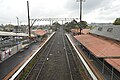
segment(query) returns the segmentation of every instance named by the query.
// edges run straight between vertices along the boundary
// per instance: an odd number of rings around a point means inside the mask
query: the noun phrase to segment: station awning
[[[109,58],[118,57],[116,58],[120,57],[120,43],[118,43],[114,41],[104,38],[96,36],[91,35],[87,34],[89,35],[78,35],[74,37],[81,43],[95,55],[96,57],[100,58],[104,57],[102,58]]]
[[[107,62],[116,69],[120,72],[120,58],[116,59],[105,59],[106,63]]]
[[[97,36],[95,36],[87,34],[88,35],[78,35],[74,37],[89,50],[91,51],[93,55],[94,55],[98,58],[104,58],[104,60],[117,70],[120,72],[120,42],[117,42],[112,40]]]
[[[30,35],[25,33],[20,33],[8,32],[0,31],[0,36],[18,36],[25,37],[26,35],[26,37]],[[32,37],[35,37],[33,36],[35,35],[31,34]]]

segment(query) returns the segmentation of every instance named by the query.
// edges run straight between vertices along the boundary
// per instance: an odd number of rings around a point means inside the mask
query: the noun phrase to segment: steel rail
[[[21,70],[25,70],[24,69],[27,65],[33,58],[42,48],[52,37],[55,33],[54,31],[50,36],[40,48],[27,60],[15,73],[11,76],[9,80],[15,80],[18,75],[23,71]]]
[[[75,57],[73,52],[68,41],[66,40],[70,49],[70,50],[72,53],[72,55],[75,62]]]
[[[26,80],[27,80],[27,79],[32,71],[35,67],[42,57],[42,55],[46,54],[45,53],[45,50],[47,50],[48,46],[52,44],[49,43],[41,53],[41,56],[36,62],[32,68],[27,75],[25,79]]]
[[[65,42],[64,35],[62,34],[63,35],[63,39],[64,47],[66,55],[68,65],[70,73],[71,80],[73,80],[72,72],[71,69],[69,60],[68,55],[68,51],[67,53]]]
[[[50,52],[54,42],[55,42],[56,36],[52,43],[50,47],[46,56],[40,69],[37,75],[35,80],[38,80],[41,72],[43,68],[47,58]]]
[[[76,47],[75,47],[73,43],[69,37],[67,33],[66,35],[67,37],[70,42],[77,53],[82,62],[90,75],[91,76],[93,80],[98,80],[98,78],[96,76],[87,63],[78,51]]]

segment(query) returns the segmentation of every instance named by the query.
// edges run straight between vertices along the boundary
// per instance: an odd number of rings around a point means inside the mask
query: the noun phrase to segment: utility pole
[[[17,35],[19,24],[19,19],[20,18],[16,17],[17,18],[17,22],[18,26],[16,26],[16,38],[17,50],[18,52],[18,45],[17,38],[18,36]]]
[[[80,0],[80,23],[82,20],[82,0]]]
[[[80,8],[79,7],[80,11],[79,9],[80,13],[79,11],[80,17],[80,23],[82,20],[82,3],[86,1],[84,0],[78,0],[76,1],[80,3],[79,4]]]
[[[17,19],[17,23],[19,28],[19,19],[20,18],[16,17]]]
[[[27,5],[28,17],[28,21],[29,33],[29,39],[31,36],[31,31],[30,24],[30,20],[29,9],[29,1],[27,1]]]
[[[80,6],[79,4],[80,8],[79,12],[80,10],[80,25],[82,21],[82,2],[84,1],[85,3],[85,0],[77,0],[78,3],[79,1]],[[82,30],[80,26],[80,36],[81,34],[81,30]]]

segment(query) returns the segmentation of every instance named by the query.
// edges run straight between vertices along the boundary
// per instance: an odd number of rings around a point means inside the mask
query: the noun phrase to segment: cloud
[[[31,18],[49,17],[79,17],[79,3],[74,0],[29,0],[30,10],[30,14]],[[114,20],[114,18],[119,17],[120,12],[119,10],[120,0],[85,0],[87,1],[83,2],[83,20],[85,20],[89,22],[107,22]],[[27,22],[27,0],[0,0],[0,24],[5,23],[11,22],[16,24],[16,17],[20,17],[18,18],[23,22]]]
[[[78,10],[79,8],[79,4],[80,3],[76,2],[76,0],[67,0],[67,1],[64,7],[68,10],[74,11],[72,10]]]
[[[85,0],[85,2],[83,2],[83,7],[85,12],[89,13],[89,12],[98,8],[102,6],[103,5],[105,5],[103,3],[107,0]],[[65,8],[68,10],[74,11],[79,10],[79,2],[78,2],[75,0],[68,0],[66,3]]]
[[[104,3],[101,4],[101,6],[93,11],[97,10],[97,14],[95,13],[92,14],[93,15],[92,17],[94,19],[94,22],[103,22],[104,24],[105,22],[111,22],[111,23],[114,22],[115,19],[118,17],[120,17],[119,14],[120,14],[119,8],[120,8],[119,5],[120,5],[120,1],[118,0],[113,1],[113,0],[110,1],[106,0]],[[97,16],[94,16],[94,14]],[[116,3],[118,3],[117,5]],[[91,11],[90,13],[92,13]],[[106,3],[107,3],[107,6]],[[93,16],[94,16],[94,17]]]
[[[100,16],[102,15],[99,15],[101,12],[101,8],[104,9],[106,9],[106,13],[107,11],[110,7],[109,7],[111,4],[112,0],[85,0],[87,1],[83,2],[83,20],[87,19],[85,20],[91,20],[87,18],[93,18],[93,21],[95,17],[95,19],[98,18],[98,15]],[[79,17],[79,2],[77,2],[74,0],[70,0],[66,2],[65,9],[70,11],[72,12],[68,15],[70,16],[71,15],[77,17]],[[91,15],[92,13],[92,17]],[[89,22],[91,21],[87,21]]]

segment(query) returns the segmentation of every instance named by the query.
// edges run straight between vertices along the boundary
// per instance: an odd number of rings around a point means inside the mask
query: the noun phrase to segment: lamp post
[[[16,17],[17,21],[16,32],[16,44],[17,42],[17,35],[19,24],[19,19],[20,18]]]
[[[16,17],[17,19],[17,23],[19,27],[19,19],[20,18]]]
[[[16,17],[17,19],[17,23],[18,25],[16,27],[16,38],[17,50],[18,52],[18,44],[17,39],[17,35],[19,24],[19,19],[20,18]]]

